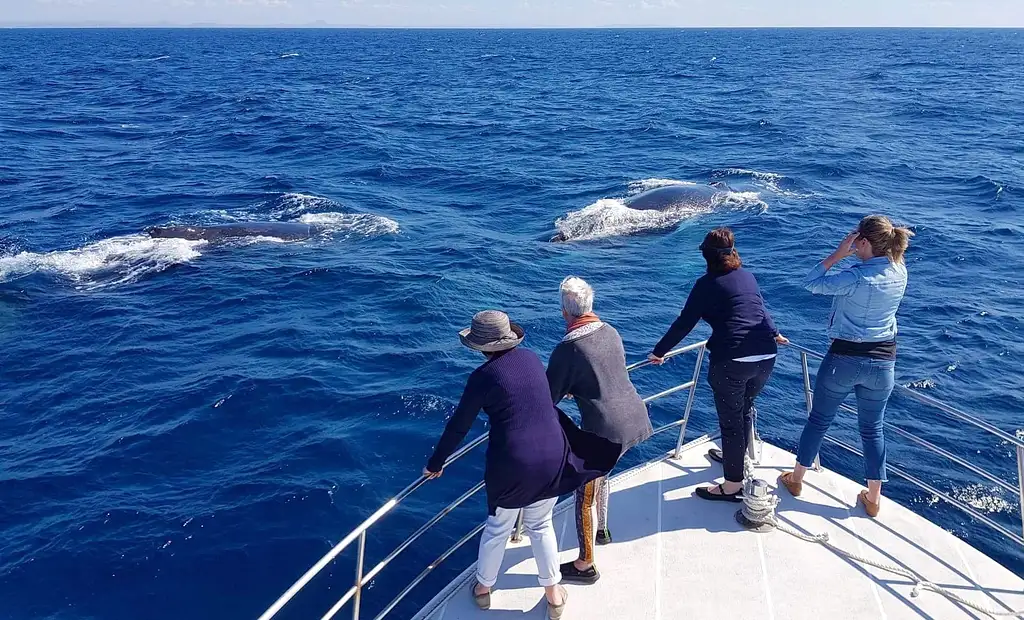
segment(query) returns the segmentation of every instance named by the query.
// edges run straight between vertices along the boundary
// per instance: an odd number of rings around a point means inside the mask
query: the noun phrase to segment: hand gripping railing
[[[982,514],[970,506],[939,490],[897,467],[889,465],[889,470],[920,488],[953,505],[1017,543],[1024,546],[1024,440],[1009,434],[982,419],[905,386],[896,385],[894,393],[900,397],[906,397],[940,411],[948,416],[976,427],[1016,448],[1018,478],[1016,487],[988,471],[935,445],[920,437],[888,422],[883,422],[884,429],[912,442],[931,452],[963,467],[1003,489],[1018,495],[1020,502],[1021,534],[1016,533]],[[813,392],[807,358],[824,359],[824,355],[801,346],[790,343],[790,347],[800,352],[807,412],[811,412],[813,401]],[[862,452],[854,447],[830,436],[825,436],[827,441],[863,458]],[[856,415],[856,409],[844,403],[841,408]],[[817,456],[814,463],[815,470],[821,467]]]
[[[427,481],[425,475],[421,477],[398,493],[346,536],[293,584],[277,601],[260,616],[258,620],[270,620],[286,605],[315,577],[353,543],[357,544],[356,568],[354,585],[346,591],[321,619],[328,620],[336,615],[351,601],[353,620],[360,619],[362,589],[400,554],[450,512],[485,487],[482,480],[429,520],[368,572],[364,572],[366,532]],[[689,394],[682,418],[653,430],[655,435],[678,426],[680,430],[674,455],[679,456],[693,403],[706,346],[706,340],[674,350],[663,357],[667,359],[697,350],[692,380],[643,399],[648,403],[688,389]],[[481,531],[484,524],[480,524],[457,542],[436,560],[430,564],[376,616],[374,620],[380,620],[393,610],[416,585],[453,553]],[[487,440],[486,432],[472,440],[451,456],[444,464],[446,468]],[[651,365],[648,360],[631,365],[626,369],[631,371]],[[515,530],[515,537],[520,535],[522,514]]]

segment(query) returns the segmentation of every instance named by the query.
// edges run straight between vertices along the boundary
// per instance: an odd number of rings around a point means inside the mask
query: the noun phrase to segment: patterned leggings
[[[597,524],[597,530],[606,530],[609,498],[609,489],[608,480],[605,476],[589,482],[575,491],[576,527],[580,551],[579,558],[582,562],[594,563],[594,541],[596,533],[594,526],[594,518],[593,511],[596,502]]]

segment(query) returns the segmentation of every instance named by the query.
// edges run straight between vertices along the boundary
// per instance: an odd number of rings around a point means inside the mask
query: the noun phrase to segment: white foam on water
[[[780,184],[788,179],[782,174],[771,172],[766,172],[742,168],[727,168],[727,169],[716,171],[712,176],[718,178],[735,176],[746,177],[750,178],[771,191],[778,194],[791,197],[810,197],[812,194],[797,192],[783,188]]]
[[[558,238],[567,241],[583,241],[669,229],[688,219],[723,208],[732,209],[758,208],[763,211],[767,209],[767,204],[762,201],[758,192],[738,192],[722,190],[714,194],[708,205],[682,204],[662,210],[641,210],[628,208],[622,198],[609,198],[601,199],[583,209],[571,212],[555,221],[555,227],[559,233]],[[653,178],[629,182],[628,187],[631,196],[661,187],[681,185],[696,186],[695,182]]]
[[[181,239],[155,239],[143,234],[108,238],[88,244],[80,248],[43,253],[25,252],[7,256],[0,256],[0,283],[39,272],[68,279],[80,288],[87,289],[105,288],[133,282],[148,274],[160,272],[173,265],[188,263],[201,255],[198,250],[207,241],[192,241]]]
[[[978,483],[965,487],[952,489],[951,495],[956,499],[980,511],[991,514],[1002,513],[1016,513],[1016,507],[1002,497],[1001,490],[997,487],[987,487]]]
[[[1001,440],[1001,445],[1009,447],[1008,448],[1007,456],[1011,458],[1016,458],[1016,452],[1017,448],[1016,444],[1006,440]],[[1015,437],[1019,440],[1024,441],[1024,429],[1018,429],[1014,431]]]
[[[198,215],[204,224],[210,224],[241,221],[289,221],[303,214],[320,211],[337,211],[342,205],[328,198],[308,194],[296,193],[286,193],[255,205],[243,208],[209,210]]]
[[[751,191],[744,192],[726,191],[722,191],[714,196],[712,203],[712,207],[730,207],[735,208],[756,207],[763,211],[767,210],[768,206],[761,198],[760,193]]]
[[[225,241],[234,246],[245,246],[263,243],[275,243],[279,244],[290,243],[300,243],[303,239],[286,239],[270,236],[259,235],[259,236],[234,237]]]
[[[268,215],[276,219],[293,217],[314,211],[322,211],[340,206],[338,203],[328,198],[314,195],[298,193],[288,193],[280,196],[279,203]]]
[[[280,196],[277,204],[261,217],[251,219],[265,219],[268,215],[271,219],[286,221],[296,219],[300,222],[320,227],[328,234],[350,233],[367,236],[375,236],[399,233],[399,224],[387,217],[366,213],[346,213],[338,210],[344,206],[329,198],[310,194],[298,193],[288,193]]]
[[[202,225],[215,225],[236,222],[298,222],[319,227],[321,238],[345,236],[360,236],[369,237],[393,234],[400,232],[399,224],[387,217],[366,213],[343,213],[344,206],[329,198],[304,193],[287,193],[276,196],[256,205],[244,208],[226,210],[222,209],[203,211],[194,218]],[[265,242],[278,243],[304,241],[300,240],[287,240],[267,235],[230,239],[232,245],[248,245]]]
[[[415,393],[417,394],[402,395],[401,400],[403,404],[403,410],[402,415],[414,418],[424,418],[446,413],[449,408],[449,403],[444,399],[436,395],[424,393]]]
[[[630,196],[642,193],[654,189],[662,187],[678,185],[687,185],[694,186],[698,184],[696,182],[658,178],[647,179],[632,181],[627,184]]]
[[[720,174],[724,176],[749,176],[755,179],[768,183],[777,183],[786,178],[784,175],[776,173],[759,171],[741,168],[730,168],[722,170]]]
[[[341,233],[355,234],[366,236],[378,236],[398,233],[400,229],[398,222],[386,217],[372,214],[355,213],[325,212],[305,214],[299,217],[298,221],[303,223],[320,227],[326,234],[333,235]]]
[[[555,225],[563,240],[591,240],[670,228],[684,220],[711,209],[698,209],[687,207],[662,211],[650,210],[637,210],[627,207],[622,199],[608,198],[599,200],[583,209],[569,213],[556,221]]]
[[[300,57],[300,53],[286,53],[280,55],[280,58],[284,59],[285,58],[293,58]]]

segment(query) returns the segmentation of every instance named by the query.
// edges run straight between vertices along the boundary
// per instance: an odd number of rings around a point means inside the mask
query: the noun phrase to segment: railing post
[[[801,351],[801,360],[804,383],[805,405],[809,417],[813,408],[813,395],[810,378],[807,353]],[[820,459],[820,455],[815,455],[812,469],[816,471],[821,471]]]
[[[1024,533],[1024,447],[1017,446],[1016,451],[1017,455],[1018,473],[1018,483],[1021,519],[1022,525],[1022,533]]]
[[[750,439],[747,445],[747,454],[751,462],[758,465],[760,464],[761,451],[761,441],[757,429],[757,412],[756,408],[752,408],[750,425],[748,436]]]
[[[359,620],[363,574],[366,536],[366,531],[364,530],[359,537],[358,544],[356,571],[356,578],[355,585],[356,589],[353,601],[353,612],[352,616],[353,620]]]
[[[524,510],[520,508],[517,518],[516,522],[511,538],[511,543],[517,543],[521,542],[522,538],[524,518]]]
[[[675,451],[672,458],[677,459],[681,458],[681,449],[683,444],[688,421],[692,408],[698,383],[701,368],[706,349],[706,345],[699,349],[696,360],[692,380],[693,385],[690,389],[679,434]]]

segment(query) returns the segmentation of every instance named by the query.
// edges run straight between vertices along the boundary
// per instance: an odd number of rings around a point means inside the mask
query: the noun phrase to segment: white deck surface
[[[665,460],[622,473],[613,480],[608,521],[614,543],[595,548],[601,579],[593,586],[566,585],[569,597],[564,620],[703,619],[821,619],[988,618],[930,591],[911,599],[912,583],[902,577],[847,561],[821,545],[806,542],[779,531],[761,534],[744,531],[733,517],[740,504],[704,501],[694,496],[694,488],[720,478],[722,468],[705,457],[709,444],[687,450],[680,461]],[[1024,609],[1024,581],[969,545],[907,509],[884,499],[879,519],[868,518],[856,502],[860,485],[827,470],[808,473],[800,499],[780,488],[779,519],[808,533],[828,532],[834,545],[870,558],[907,567],[928,580],[951,589],[973,602],[1004,611]],[[469,593],[476,569],[472,566],[421,611],[416,620],[493,620],[547,617],[528,540],[522,542],[509,546],[489,612],[477,610]],[[571,502],[563,502],[556,511],[555,523],[563,563],[577,557],[577,545]],[[793,466],[793,455],[765,443],[758,475],[775,486],[778,474]]]

